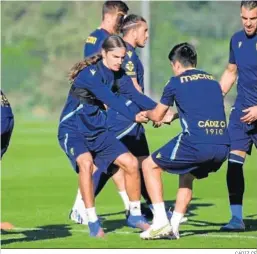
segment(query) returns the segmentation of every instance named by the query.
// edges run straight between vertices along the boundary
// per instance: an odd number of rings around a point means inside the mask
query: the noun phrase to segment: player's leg
[[[251,152],[252,144],[251,136],[246,132],[246,124],[240,121],[240,117],[242,116],[242,111],[235,109],[231,112],[228,129],[231,141],[230,153],[228,161],[227,174],[226,178],[229,197],[230,207],[232,217],[228,224],[224,225],[220,230],[231,231],[240,231],[245,229],[245,226],[243,222],[243,217],[242,213],[243,207],[243,197],[245,185],[244,179],[243,168],[244,163],[246,154]]]
[[[130,201],[129,206],[129,210],[130,214],[127,220],[129,226],[142,229],[143,230],[149,229],[149,225],[142,215],[141,212],[141,204],[140,199],[141,195],[140,180],[140,176],[138,168],[138,160],[131,153],[127,152],[122,154],[118,157],[115,159],[114,164],[118,166],[124,170],[125,182],[126,190]]]
[[[90,153],[86,152],[87,153],[80,154],[77,158],[76,160],[78,168],[79,180],[79,186],[83,201],[86,209],[85,210],[89,220],[88,225],[90,229],[90,235],[94,237],[103,237],[104,233],[102,229],[96,213],[95,204],[94,189],[92,177],[93,173],[94,166],[93,163],[93,159]]]
[[[179,188],[177,194],[175,208],[172,216],[170,221],[171,223],[173,234],[176,239],[180,238],[179,237],[179,226],[183,217],[192,198],[193,181],[195,177],[192,174],[188,173],[183,175],[179,175]]]
[[[141,156],[137,157],[139,164],[139,170],[141,182],[141,194],[144,199],[146,202],[147,206],[141,206],[142,213],[148,218],[152,218],[153,216],[153,209],[152,202],[147,190],[144,177],[143,176],[143,172],[142,165],[144,160],[148,158],[149,154],[146,156]]]
[[[125,184],[124,171],[121,169],[119,169],[112,177],[112,179],[116,186],[119,194],[123,202],[126,213],[127,215],[127,211],[129,210],[129,198],[126,191]]]
[[[246,152],[237,150],[232,150],[229,155],[227,173],[226,179],[229,196],[229,200],[231,213],[231,219],[228,224],[224,225],[220,230],[227,231],[238,231],[245,230],[245,226],[243,222],[243,198],[245,187],[244,176],[243,171],[243,167],[246,155]]]
[[[92,156],[88,149],[85,145],[85,142],[83,138],[79,133],[75,133],[68,130],[67,131],[63,130],[62,135],[58,135],[60,145],[63,150],[69,159],[71,163],[74,170],[78,173],[79,179],[79,186],[82,197],[79,208],[78,213],[83,219],[88,217],[89,223],[90,235],[96,237],[102,237],[104,234],[97,216],[94,205],[94,193],[93,186],[92,175],[95,169]]]
[[[98,169],[105,169],[106,174],[111,164],[114,164],[123,170],[124,170],[126,191],[129,197],[130,202],[129,206],[131,215],[128,219],[128,224],[132,226],[145,229],[149,225],[141,214],[140,203],[140,195],[141,197],[140,188],[140,178],[138,170],[138,161],[119,140],[117,140],[113,134],[108,132],[106,132],[98,136],[97,141],[94,142],[92,149],[95,154],[94,161]],[[132,219],[133,225],[129,224]]]
[[[134,129],[133,129],[132,133],[126,135],[119,140],[128,148],[128,150],[136,157],[137,157],[139,164],[139,169],[141,181],[141,194],[145,201],[146,201],[147,205],[142,205],[141,203],[141,208],[142,214],[148,218],[152,218],[153,214],[152,213],[151,208],[149,208],[149,205],[151,205],[151,201],[146,189],[143,176],[142,169],[142,161],[149,156],[149,150],[148,145],[145,134],[144,129],[142,125],[138,125],[138,127]]]
[[[170,237],[172,232],[171,228],[166,212],[163,197],[163,186],[161,176],[162,170],[153,160],[151,156],[144,160],[143,165],[142,164],[144,178],[147,190],[150,196],[152,202],[154,213],[153,223],[149,229],[140,234],[141,239],[156,239],[161,238]]]

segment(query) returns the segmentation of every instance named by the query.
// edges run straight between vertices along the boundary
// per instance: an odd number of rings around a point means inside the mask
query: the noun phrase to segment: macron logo
[[[91,75],[92,73],[93,77],[96,72],[94,69],[90,69]]]

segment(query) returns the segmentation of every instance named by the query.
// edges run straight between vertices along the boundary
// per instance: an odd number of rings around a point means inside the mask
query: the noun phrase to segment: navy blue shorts
[[[89,151],[92,155],[95,164],[98,169],[102,170],[102,172],[107,172],[108,166],[120,156],[120,155],[128,152],[128,149],[118,140],[109,132],[105,132],[100,134],[94,139],[89,140],[85,138],[80,135],[72,135],[67,133],[63,138],[59,139],[60,145],[67,155],[75,171],[78,173],[79,170],[77,165],[76,160],[79,155]]]
[[[148,156],[150,155],[148,145],[145,134],[144,127],[140,124],[141,125],[137,125],[132,131],[120,139],[120,140],[128,149],[135,157]]]
[[[14,118],[12,117],[8,117],[4,118],[1,118],[1,158],[7,150],[9,145],[10,140],[12,133],[14,125]]]
[[[183,139],[183,134],[180,134],[165,145],[153,153],[152,156],[153,161],[161,168],[165,171],[174,174],[183,174],[190,173],[198,179],[208,177],[208,173],[215,172],[222,166],[223,162],[227,159],[229,151],[229,145],[198,144],[190,144]]]
[[[87,147],[84,137],[78,134],[68,131],[67,132],[64,136],[65,137],[59,137],[59,143],[62,149],[66,154],[70,161],[74,170],[78,173],[79,170],[77,164],[76,160],[78,156],[84,153],[89,152],[89,150]]]
[[[228,128],[228,130],[230,137],[231,142],[231,146],[230,151],[236,150],[243,151],[249,154],[250,156],[252,148],[253,143],[257,149],[257,121],[250,125],[241,122],[240,119],[245,113],[241,112],[243,111],[238,109],[233,108],[231,112]]]

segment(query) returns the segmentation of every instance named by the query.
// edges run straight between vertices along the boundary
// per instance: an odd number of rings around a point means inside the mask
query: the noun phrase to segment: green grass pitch
[[[242,233],[219,233],[219,227],[230,219],[226,186],[226,162],[219,172],[202,181],[195,182],[194,189],[194,197],[189,208],[188,215],[189,220],[187,224],[181,226],[181,239],[177,241],[164,240],[150,241],[140,240],[138,231],[127,227],[124,218],[122,203],[113,183],[109,182],[96,201],[97,212],[105,218],[103,225],[107,234],[105,239],[93,239],[89,237],[88,230],[86,226],[73,224],[67,217],[72,206],[77,190],[77,176],[73,171],[65,154],[61,151],[57,139],[57,123],[38,121],[24,122],[17,119],[10,147],[3,159],[1,172],[2,176],[1,199],[1,207],[2,221],[9,221],[15,225],[15,230],[2,233],[2,248],[257,248],[257,211],[256,200],[257,186],[256,182],[257,176],[257,153],[254,147],[252,156],[248,157],[244,168],[246,187],[244,202],[244,212],[247,231]],[[157,130],[147,125],[147,134],[151,151],[155,150],[177,134],[180,130],[178,123]],[[178,184],[178,176],[165,173],[163,177],[165,188],[165,201],[173,205]]]

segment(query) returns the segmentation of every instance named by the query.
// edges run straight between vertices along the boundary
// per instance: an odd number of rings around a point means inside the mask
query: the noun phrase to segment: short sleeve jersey
[[[186,71],[180,75],[170,79],[165,88],[160,102],[165,105],[171,106],[175,103],[177,107],[181,124],[183,131],[184,137],[188,142],[193,143],[229,144],[229,136],[228,136],[226,119],[224,109],[223,98],[220,86],[218,82],[214,80],[213,76],[200,70],[193,69]]]
[[[240,109],[249,107],[257,105],[257,34],[251,37],[248,37],[243,30],[234,34],[231,39],[230,44],[229,63],[237,65],[238,72],[237,93],[237,98],[234,106]]]
[[[126,74],[132,78],[136,78],[138,83],[142,89],[143,92],[144,90],[144,69],[142,63],[137,54],[134,47],[132,46],[128,43],[126,43],[127,49],[126,55],[123,62],[123,69],[125,70]]]
[[[101,28],[98,28],[90,34],[86,40],[84,47],[84,57],[89,57],[98,53],[100,53],[104,40],[110,35],[107,31]]]

